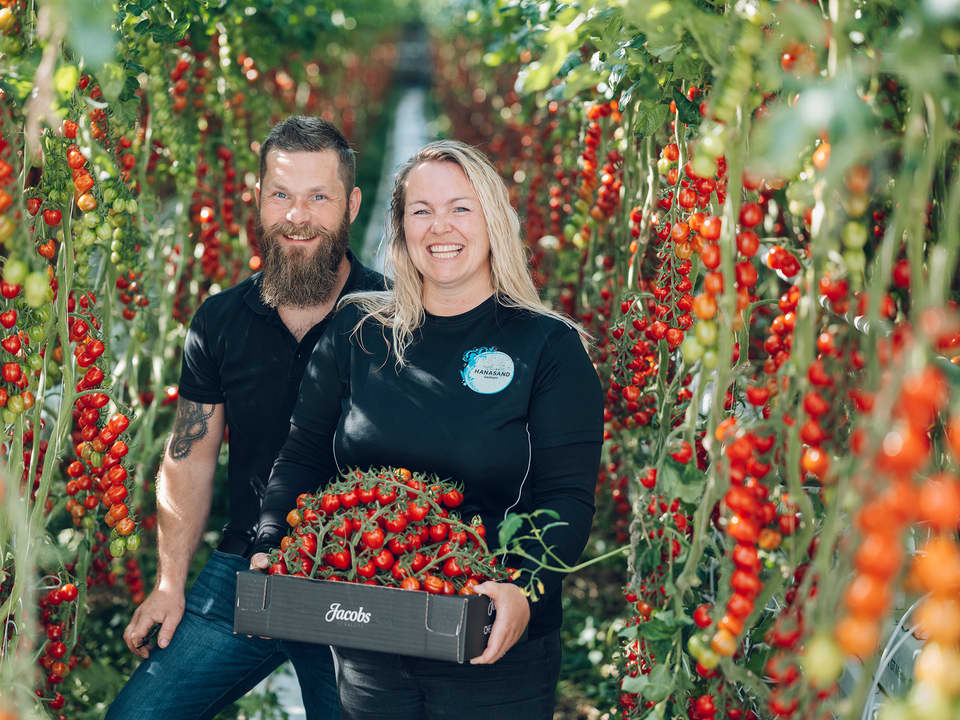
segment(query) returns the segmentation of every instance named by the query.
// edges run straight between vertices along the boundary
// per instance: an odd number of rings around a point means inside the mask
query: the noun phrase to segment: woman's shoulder
[[[579,333],[572,321],[560,315],[530,308],[520,307],[501,304],[500,308],[506,320],[524,332],[534,333],[538,337],[545,339],[553,339],[560,336],[570,335],[579,337]]]

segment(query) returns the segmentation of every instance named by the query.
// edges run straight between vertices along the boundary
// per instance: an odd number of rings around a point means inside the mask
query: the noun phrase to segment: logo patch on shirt
[[[463,355],[464,367],[461,371],[462,383],[475,392],[482,394],[492,394],[500,392],[510,384],[514,375],[514,363],[510,356],[493,348],[480,347],[468,351]]]

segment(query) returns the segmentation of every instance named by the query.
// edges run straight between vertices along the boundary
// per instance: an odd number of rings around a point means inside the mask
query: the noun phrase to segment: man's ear
[[[358,214],[362,198],[362,194],[359,187],[354,187],[351,192],[348,200],[350,216],[350,222],[352,223]]]

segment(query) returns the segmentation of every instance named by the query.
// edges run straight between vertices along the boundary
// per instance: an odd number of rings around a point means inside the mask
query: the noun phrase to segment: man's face
[[[348,194],[340,178],[338,156],[333,150],[318,152],[295,152],[275,150],[268,154],[266,171],[258,190],[259,230],[264,272],[261,293],[264,303],[273,306],[284,305],[307,306],[320,304],[328,300],[336,287],[339,267],[349,244],[349,225],[356,216],[360,202],[360,190],[355,188]]]

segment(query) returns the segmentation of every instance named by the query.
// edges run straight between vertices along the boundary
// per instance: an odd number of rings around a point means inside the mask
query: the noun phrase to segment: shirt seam
[[[503,520],[505,520],[510,511],[518,505],[522,497],[522,493],[524,485],[528,477],[532,463],[532,447],[529,426],[528,422],[525,427],[528,443],[528,464],[523,478],[520,487],[516,501],[504,510]],[[507,555],[507,551],[504,547],[501,557],[501,562],[505,561]]]

